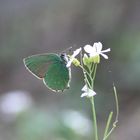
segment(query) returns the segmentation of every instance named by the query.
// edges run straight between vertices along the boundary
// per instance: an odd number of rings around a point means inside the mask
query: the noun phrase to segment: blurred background
[[[95,89],[98,94],[95,98],[96,102],[97,116],[98,122],[100,129],[100,137],[102,138],[101,134],[105,126],[105,122],[110,111],[115,109],[114,107],[114,99],[112,87],[114,81],[117,88],[119,98],[120,110],[119,121],[118,126],[111,136],[111,140],[140,140],[140,53],[140,0],[1,0],[0,3],[0,140],[86,140],[84,139],[91,140],[93,139],[92,115],[89,100],[85,98],[80,98],[82,88],[84,83],[82,74],[80,69],[76,69],[72,66],[72,77],[70,89],[61,94],[54,93],[47,89],[42,82],[43,81],[37,79],[26,70],[23,63],[23,58],[33,54],[53,52],[54,53],[59,53],[71,46],[72,46],[74,50],[87,44],[92,44],[99,41],[103,43],[104,49],[111,48],[108,61],[102,60],[98,68],[95,86]]]

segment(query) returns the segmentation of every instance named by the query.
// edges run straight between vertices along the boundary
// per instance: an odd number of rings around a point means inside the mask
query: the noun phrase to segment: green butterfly
[[[50,89],[53,91],[58,91],[56,92],[63,91],[68,88],[69,88],[69,85],[71,77],[70,67],[68,67],[66,66],[69,60],[67,55],[64,53],[60,54],[60,55],[53,53],[34,55],[28,57],[23,60],[26,67],[32,74],[38,78],[43,80],[44,84]]]

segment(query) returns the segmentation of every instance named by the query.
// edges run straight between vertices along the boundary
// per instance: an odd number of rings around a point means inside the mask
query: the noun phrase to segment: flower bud
[[[95,55],[97,56],[93,56],[89,58],[91,60],[89,61],[97,64],[100,63],[100,55]]]
[[[80,64],[79,60],[75,58],[74,58],[72,62],[75,66],[79,66]]]
[[[85,55],[84,53],[83,61],[84,65],[89,65],[91,63],[89,58],[86,53]]]

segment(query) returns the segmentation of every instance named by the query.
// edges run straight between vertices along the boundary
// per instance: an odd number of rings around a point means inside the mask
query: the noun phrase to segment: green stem
[[[95,108],[94,97],[90,97],[92,98],[90,99],[91,101],[92,106],[93,120],[94,125],[93,123],[94,126],[95,132],[95,140],[98,140],[98,130],[97,123],[96,112]],[[97,64],[95,64],[94,67],[91,67],[91,73],[92,81],[91,86],[93,90],[94,87],[94,82],[96,74],[97,66]],[[92,75],[92,70],[93,72],[93,78]]]
[[[96,74],[97,68],[97,64],[96,63],[94,67],[93,80],[92,85],[94,88],[94,83]]]
[[[95,132],[95,140],[98,140],[98,134],[97,121],[96,114],[94,101],[94,97],[91,97],[90,99],[92,106],[93,120],[94,125],[93,123],[94,126]]]
[[[93,77],[94,69],[94,63],[91,63],[90,67],[89,68],[90,73],[91,85],[91,86],[93,90],[93,85],[94,81]]]
[[[92,88],[91,85],[91,84],[88,79],[87,76],[88,75],[90,79],[92,79],[90,73],[81,65],[78,66],[83,70],[83,72],[86,84],[88,85],[88,87]]]
[[[95,65],[93,63],[91,69],[91,73],[92,79],[94,74],[94,69]]]
[[[112,119],[113,113],[114,112],[110,112],[107,122],[104,134],[104,137],[107,135],[110,125]]]
[[[113,84],[113,88],[115,97],[116,107],[116,117],[112,127],[105,137],[104,136],[103,140],[107,140],[107,139],[111,134],[114,130],[115,129],[118,122],[119,110],[118,98],[116,88],[114,85],[114,82]]]
[[[90,74],[83,66],[79,65],[79,66],[83,71],[83,73],[87,73],[87,75],[91,78]]]
[[[113,82],[113,88],[115,97],[116,107],[116,120],[115,118],[116,122],[118,122],[119,112],[119,106],[117,93],[116,88]]]
[[[89,67],[88,68],[90,72],[89,72],[84,68],[82,60],[82,52],[81,54],[81,63],[80,67],[83,71],[83,72],[85,79],[85,83],[88,84],[89,88],[93,89],[95,77],[96,75],[97,64],[96,63],[94,68],[94,64],[92,67],[92,65]],[[90,99],[92,107],[93,119],[93,124],[95,131],[95,140],[98,140],[98,134],[97,121],[95,107],[94,101],[94,97],[91,97]],[[87,75],[88,75],[91,81],[88,80]],[[93,77],[92,74],[92,70],[93,72]]]

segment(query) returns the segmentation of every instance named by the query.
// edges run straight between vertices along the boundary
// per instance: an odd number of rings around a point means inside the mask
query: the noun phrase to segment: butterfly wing
[[[50,66],[43,80],[46,85],[50,88],[56,91],[62,91],[67,88],[69,87],[69,81],[70,77],[69,74],[69,70],[63,62],[59,62],[57,63],[56,63]]]
[[[28,57],[24,59],[24,63],[28,70],[39,79],[43,79],[44,84],[49,88],[54,91],[62,91],[67,88],[68,88],[70,79],[70,72],[62,58],[59,55],[55,54],[42,54],[40,55],[35,55]]]

